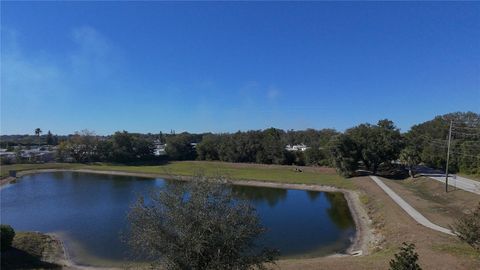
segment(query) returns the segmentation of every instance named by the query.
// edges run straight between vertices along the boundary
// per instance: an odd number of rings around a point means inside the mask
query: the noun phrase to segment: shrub
[[[456,221],[451,227],[452,231],[456,234],[459,239],[467,243],[478,251],[480,251],[480,202],[476,209],[470,213],[465,214]]]
[[[403,242],[399,253],[395,254],[395,258],[390,261],[390,270],[421,270],[421,268],[417,263],[418,259],[418,255],[415,251],[415,246],[413,243],[409,243]]]
[[[15,232],[13,228],[9,225],[0,224],[0,235],[1,251],[4,251],[11,247],[14,236],[15,236]]]
[[[261,224],[254,208],[246,201],[234,198],[230,187],[223,182],[209,183],[202,177],[196,177],[193,181],[186,183],[169,184],[162,188],[152,193],[150,197],[145,199],[141,198],[131,209],[128,216],[130,223],[130,244],[139,255],[145,255],[154,262],[154,266],[162,266],[166,269],[203,269],[207,270],[232,269],[266,269],[263,263],[272,263],[277,254],[276,250],[266,248],[258,242],[260,236],[264,233],[265,229]]]

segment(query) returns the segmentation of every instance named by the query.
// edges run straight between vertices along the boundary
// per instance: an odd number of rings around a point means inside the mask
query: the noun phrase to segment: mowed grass
[[[340,176],[331,168],[304,167],[273,165],[249,164],[220,162],[198,161],[178,161],[160,165],[152,165],[132,166],[101,163],[95,164],[80,164],[58,163],[34,164],[25,164],[5,165],[1,166],[1,177],[7,177],[9,170],[15,170],[19,171],[45,169],[81,169],[148,174],[154,176],[192,176],[199,173],[210,177],[220,175],[227,177],[234,180],[251,180],[298,184],[311,184],[331,186],[350,189],[355,189],[351,181]],[[295,171],[295,168],[301,169],[302,172]]]

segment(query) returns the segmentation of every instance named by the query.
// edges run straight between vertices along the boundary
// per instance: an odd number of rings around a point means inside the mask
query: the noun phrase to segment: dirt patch
[[[11,176],[0,179],[0,186],[2,186],[12,182],[16,180],[16,177],[9,177]]]

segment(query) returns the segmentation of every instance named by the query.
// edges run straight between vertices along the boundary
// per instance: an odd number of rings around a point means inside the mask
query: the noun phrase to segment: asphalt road
[[[449,174],[448,185],[454,187],[480,195],[480,182],[463,177],[453,174]],[[443,183],[445,183],[445,172],[424,166],[416,166],[415,171],[417,173]]]
[[[451,186],[480,195],[480,182],[463,177],[456,175],[450,174],[449,177],[448,181],[448,185]],[[445,183],[445,174],[421,174],[423,175],[438,181]]]
[[[378,177],[374,176],[370,176],[371,179],[383,190],[398,204],[401,208],[417,222],[422,225],[431,229],[450,235],[454,235],[450,230],[435,224],[430,221],[419,212],[410,205],[391,189],[381,181]]]

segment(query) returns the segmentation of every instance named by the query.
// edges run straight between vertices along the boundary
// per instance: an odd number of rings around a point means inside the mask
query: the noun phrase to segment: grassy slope
[[[7,165],[1,166],[1,177],[8,176],[8,170],[14,170],[21,171],[25,170],[46,169],[82,169],[139,173],[143,173],[155,175],[171,175],[190,176],[196,173],[201,172],[207,176],[222,175],[235,179],[279,182],[283,183],[314,184],[334,186],[344,188],[353,188],[351,180],[345,179],[335,173],[334,169],[329,169],[306,167],[300,167],[304,172],[295,172],[294,167],[290,166],[247,164],[226,163],[222,162],[190,161],[182,161],[180,162],[173,162],[163,165],[153,166],[149,165],[141,166],[131,166],[108,164],[97,164],[93,165],[77,164],[54,163],[42,164],[25,164]]]

